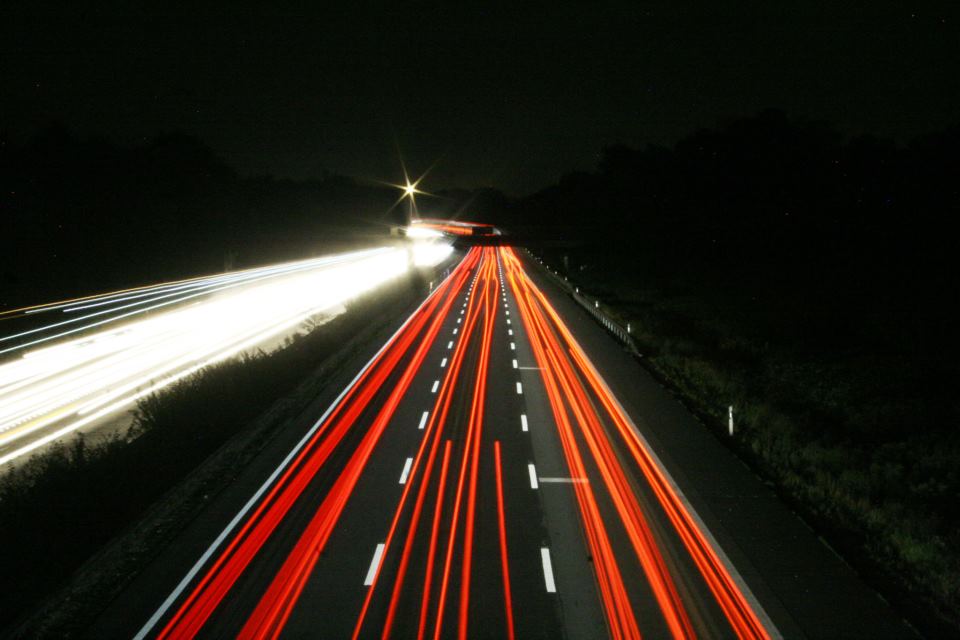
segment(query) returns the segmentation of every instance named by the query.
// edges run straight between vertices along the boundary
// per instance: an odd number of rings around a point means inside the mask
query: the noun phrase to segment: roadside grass
[[[166,498],[185,503],[174,507],[173,521],[138,533],[139,538],[128,545],[136,550],[116,562],[115,575],[87,577],[85,582],[94,583],[92,595],[85,593],[86,604],[99,607],[164,540],[195,513],[198,505],[231,480],[221,472],[201,478],[198,485],[174,497],[177,487],[213,454],[248,431],[249,424],[270,409],[274,414],[268,424],[223,467],[230,474],[238,472],[236,459],[246,459],[255,454],[283,422],[303,408],[310,398],[277,401],[292,393],[302,381],[332,357],[350,347],[354,336],[379,326],[424,293],[422,281],[412,276],[407,282],[369,294],[350,303],[346,312],[321,325],[315,318],[273,352],[253,351],[206,368],[137,403],[130,428],[93,443],[82,436],[57,444],[0,475],[0,629],[20,620],[64,585],[78,569],[109,542],[136,527],[139,520]],[[72,619],[54,633],[57,637],[83,628],[81,619]],[[91,616],[88,610],[67,617]],[[322,385],[323,377],[313,384]]]

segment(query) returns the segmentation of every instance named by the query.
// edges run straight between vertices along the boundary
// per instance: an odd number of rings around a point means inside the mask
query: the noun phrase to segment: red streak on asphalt
[[[479,318],[478,296],[471,296],[466,312],[463,336],[456,346],[445,378],[427,426],[421,446],[411,468],[411,473],[394,514],[384,547],[383,558],[386,558],[390,549],[408,497],[414,483],[427,442],[432,442],[423,481],[420,485],[392,594],[386,622],[382,635],[385,639],[390,634],[408,565],[410,552],[413,544],[427,490],[427,482],[431,474],[436,454],[453,396],[453,391],[459,377],[468,342],[467,338],[471,333]],[[380,575],[378,571],[367,593],[353,633],[353,638],[358,638],[377,587]]]
[[[497,509],[501,564],[504,593],[504,602],[508,640],[515,640],[513,611],[506,531],[506,522],[504,505],[501,460],[501,449],[499,440],[494,442],[495,477],[497,501]]]

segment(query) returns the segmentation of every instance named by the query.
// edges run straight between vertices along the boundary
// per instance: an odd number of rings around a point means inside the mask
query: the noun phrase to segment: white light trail
[[[0,466],[134,403],[139,399],[212,364],[252,348],[295,328],[317,313],[340,314],[345,302],[407,272],[412,265],[437,265],[453,250],[448,244],[418,242],[410,249],[380,248],[130,290],[35,308],[30,311],[68,312],[103,307],[95,313],[71,318],[70,322],[94,319],[67,332],[57,331],[61,321],[0,338],[11,345],[0,352],[21,351],[16,358],[0,365],[0,434]],[[16,344],[16,338],[30,335],[26,344]],[[47,340],[41,349],[25,350]]]

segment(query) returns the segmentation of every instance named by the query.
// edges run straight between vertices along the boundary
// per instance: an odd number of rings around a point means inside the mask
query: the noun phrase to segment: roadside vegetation
[[[960,210],[960,195],[948,168],[960,141],[960,130],[925,137],[903,147],[869,137],[844,139],[822,123],[791,121],[778,112],[769,112],[682,140],[675,148],[607,149],[596,172],[567,176],[556,186],[517,203],[512,211],[518,224],[555,233],[533,249],[632,330],[647,366],[681,395],[725,441],[755,466],[852,564],[932,636],[956,633],[960,625],[960,393],[958,289],[952,275],[960,266],[951,224]],[[727,405],[735,406],[737,436],[726,437]],[[568,232],[580,220],[592,228],[573,239]]]
[[[273,352],[254,351],[204,369],[162,391],[143,399],[133,412],[130,428],[93,444],[82,436],[58,445],[3,473],[0,481],[0,630],[24,617],[71,579],[74,590],[60,596],[52,611],[36,616],[28,636],[60,637],[82,629],[96,611],[141,566],[253,457],[281,426],[304,410],[348,356],[426,293],[422,278],[415,274],[405,281],[381,289],[349,303],[346,312],[323,324],[315,319]],[[91,558],[123,533],[124,548],[90,563]],[[211,456],[220,458],[214,469],[195,473]],[[147,514],[149,523],[138,522]],[[81,576],[74,575],[86,563]]]

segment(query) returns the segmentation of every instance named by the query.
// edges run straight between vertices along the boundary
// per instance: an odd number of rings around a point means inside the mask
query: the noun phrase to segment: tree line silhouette
[[[60,126],[52,126],[23,141],[0,135],[0,214],[3,220],[4,251],[0,253],[0,308],[223,270],[227,268],[310,256],[373,235],[383,235],[398,213],[389,209],[397,197],[395,190],[334,175],[311,181],[278,180],[268,176],[242,177],[195,137],[178,133],[165,134],[137,146],[121,147],[101,139],[79,139]]]

